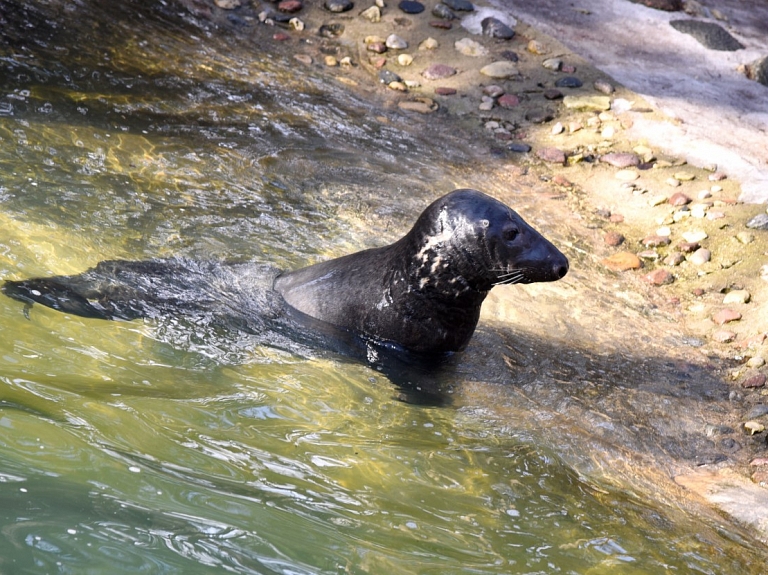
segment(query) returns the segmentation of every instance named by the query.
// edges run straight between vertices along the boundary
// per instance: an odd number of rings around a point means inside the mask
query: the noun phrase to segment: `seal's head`
[[[495,285],[504,284],[545,282],[559,280],[568,272],[568,260],[556,247],[528,224],[514,210],[478,190],[460,189],[446,195],[429,206],[422,214],[407,237],[413,242],[416,255],[411,273],[417,287],[427,289],[486,292]]]

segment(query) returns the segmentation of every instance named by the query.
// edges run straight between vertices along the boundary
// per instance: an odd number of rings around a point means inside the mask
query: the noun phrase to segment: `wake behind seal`
[[[130,320],[135,318],[204,314],[208,317],[226,316],[237,324],[269,330],[271,326],[284,327],[291,308],[315,320],[364,338],[419,354],[439,354],[463,350],[474,332],[485,297],[495,285],[557,281],[569,271],[567,257],[509,207],[480,191],[460,188],[442,197],[426,208],[406,235],[390,245],[358,252],[282,274],[263,264],[252,263],[198,262],[179,258],[143,261],[106,261],[81,274],[5,282],[3,293],[28,304],[39,303],[64,312],[87,317]]]

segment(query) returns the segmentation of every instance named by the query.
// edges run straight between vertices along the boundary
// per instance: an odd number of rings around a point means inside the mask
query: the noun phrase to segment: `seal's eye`
[[[519,233],[519,231],[516,227],[512,227],[504,230],[503,235],[504,240],[510,242],[515,240]]]

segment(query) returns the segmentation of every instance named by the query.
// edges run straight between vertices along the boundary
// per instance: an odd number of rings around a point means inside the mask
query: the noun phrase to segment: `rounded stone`
[[[435,94],[445,96],[455,95],[458,91],[454,88],[448,87],[437,87],[434,91]]]
[[[677,180],[682,181],[691,181],[695,179],[695,174],[693,174],[689,172],[676,172],[673,177]]]
[[[551,147],[545,147],[537,150],[536,155],[541,159],[546,162],[551,163],[555,163],[564,164],[566,159],[565,153],[561,150]]]
[[[299,0],[281,0],[277,5],[278,10],[281,12],[290,13],[294,13],[300,11],[303,7],[303,3]]]
[[[445,20],[452,20],[456,18],[456,16],[450,8],[444,4],[438,2],[432,10],[432,15],[438,18]]]
[[[703,241],[703,240],[708,238],[707,233],[701,230],[693,230],[688,232],[684,232],[682,235],[685,241],[692,243]]]
[[[620,233],[613,231],[607,231],[604,236],[604,240],[605,244],[612,247],[616,247],[620,245],[625,241],[625,237]]]
[[[408,43],[402,38],[394,34],[390,34],[386,39],[385,44],[389,49],[400,50],[407,49]]]
[[[492,17],[487,17],[481,21],[482,33],[487,36],[498,39],[508,40],[514,37],[515,33],[511,28],[499,19]]]
[[[407,14],[420,14],[425,10],[425,6],[421,3],[414,0],[403,0],[398,4],[398,8],[403,12]]]
[[[561,68],[563,63],[561,59],[557,58],[549,58],[542,61],[542,66],[547,69],[554,71],[559,71]]]
[[[677,192],[670,197],[668,201],[670,204],[677,207],[689,204],[693,200],[685,194],[681,192]]]
[[[640,160],[638,156],[632,153],[626,153],[612,152],[604,155],[600,157],[600,161],[618,168],[627,168],[640,165]]]
[[[668,270],[661,268],[654,270],[642,277],[647,282],[653,285],[659,286],[666,285],[673,283],[675,278]]]
[[[764,230],[768,230],[768,214],[759,214],[752,218],[746,223],[746,227],[751,229]]]
[[[350,10],[354,7],[354,3],[350,0],[325,0],[324,5],[325,9],[331,12],[338,13],[346,12]]]
[[[578,88],[582,86],[583,82],[579,78],[572,76],[566,76],[559,79],[555,82],[555,86],[559,88]]]
[[[519,98],[513,94],[504,94],[498,98],[497,102],[500,107],[505,108],[512,108],[518,106],[520,102]]]
[[[437,63],[431,65],[423,71],[421,75],[428,80],[434,80],[443,79],[454,75],[458,72],[456,69],[447,65]]]
[[[509,150],[516,153],[526,153],[530,152],[532,148],[530,145],[524,143],[514,142],[516,143],[509,144],[507,148]]]
[[[737,334],[734,332],[726,330],[718,330],[712,333],[712,339],[719,343],[729,343],[735,340]]]
[[[421,97],[413,100],[402,101],[397,104],[399,108],[406,111],[411,111],[423,114],[428,114],[438,110],[438,104],[429,98]]]
[[[615,90],[614,86],[606,80],[599,79],[594,82],[593,86],[596,90],[604,94],[608,95],[612,94]]]
[[[746,290],[732,290],[726,294],[723,300],[723,304],[729,305],[732,304],[745,304],[749,302],[751,298],[751,294]]]
[[[469,38],[464,38],[455,42],[454,45],[455,49],[464,55],[474,57],[481,57],[489,54],[489,50],[479,43]]]
[[[503,79],[516,77],[520,74],[517,67],[513,62],[505,61],[496,61],[481,68],[480,73],[486,76],[493,78]]]
[[[395,73],[389,70],[381,70],[379,73],[379,78],[380,82],[388,85],[394,82],[402,82],[402,78]]]
[[[692,264],[697,265],[703,265],[711,260],[711,251],[705,248],[700,248],[691,255],[689,260]]]
[[[642,263],[638,257],[634,254],[629,252],[620,252],[602,260],[603,265],[615,271],[625,271],[633,269],[638,269],[642,267]]]
[[[636,180],[640,177],[639,173],[633,169],[625,169],[615,172],[615,178],[619,180],[624,182],[628,182]]]

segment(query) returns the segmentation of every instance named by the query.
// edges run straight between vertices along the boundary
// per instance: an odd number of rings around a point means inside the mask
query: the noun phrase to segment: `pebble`
[[[407,14],[417,14],[421,13],[425,10],[425,6],[421,3],[414,0],[403,0],[398,4],[398,8],[403,12]]]
[[[533,148],[529,145],[524,143],[520,143],[516,142],[508,145],[508,149],[513,152],[518,153],[529,153]]]
[[[714,185],[712,186],[711,186],[709,191],[713,193],[717,193],[722,191],[724,189],[720,186],[718,185]]]
[[[767,361],[762,357],[757,356],[750,358],[747,362],[747,366],[751,368],[759,368],[765,365]],[[765,413],[768,413],[768,406],[765,406],[766,410]]]
[[[711,181],[720,181],[726,179],[726,174],[722,172],[716,172],[709,175],[708,178]]]
[[[469,38],[464,38],[457,41],[454,44],[455,49],[466,56],[477,57],[481,57],[489,54],[489,50],[479,43]]]
[[[330,55],[326,55],[324,59],[325,65],[330,67],[334,67],[338,65],[338,61],[336,57]]]
[[[685,253],[692,253],[701,248],[699,242],[683,242],[678,245],[677,248],[680,252]]]
[[[763,432],[765,430],[765,426],[759,422],[753,421],[748,421],[743,424],[744,429],[752,435]]]
[[[324,6],[328,11],[336,13],[340,13],[345,12],[350,10],[355,6],[351,0],[325,0]]]
[[[495,99],[489,96],[483,96],[478,108],[482,111],[488,111],[492,110],[495,104]]]
[[[474,11],[474,5],[467,0],[442,0],[442,3],[446,5],[453,10],[458,11]]]
[[[538,55],[543,55],[547,53],[546,47],[541,43],[535,40],[530,40],[527,45],[527,49],[530,53]]]
[[[526,120],[532,123],[538,123],[536,124],[544,123],[550,121],[554,118],[554,113],[550,110],[546,109],[542,109],[536,108],[537,109],[528,110],[525,115]]]
[[[301,0],[282,0],[277,4],[277,8],[280,12],[289,13],[294,13],[299,11],[303,8],[303,4]]]
[[[726,294],[723,300],[723,304],[745,304],[749,302],[751,298],[751,294],[746,290],[732,290]]]
[[[690,256],[689,261],[695,265],[703,265],[711,260],[711,253],[709,249],[703,248],[699,248]]]
[[[615,135],[615,128],[612,126],[607,126],[601,130],[601,137],[604,139],[608,140],[612,139]]]
[[[480,73],[486,76],[493,78],[504,79],[516,77],[520,74],[517,67],[514,63],[507,61],[496,61],[481,68]]]
[[[733,342],[736,338],[737,334],[734,332],[726,330],[716,330],[712,335],[713,340],[719,343],[729,343]]]
[[[386,39],[385,43],[387,48],[396,50],[400,50],[407,49],[408,45],[406,41],[402,38],[394,34],[390,34]]]
[[[293,30],[298,31],[303,31],[305,27],[305,25],[303,21],[298,18],[294,17],[289,20],[289,25]]]
[[[649,206],[654,207],[661,205],[667,202],[667,197],[664,195],[656,195],[648,198],[647,202]]]
[[[500,107],[507,109],[515,107],[520,104],[520,100],[516,95],[512,94],[505,94],[498,98],[497,102]]]
[[[397,104],[399,108],[406,111],[412,111],[424,114],[432,113],[438,109],[438,104],[429,98],[424,97],[420,97],[413,100],[402,101]]]
[[[555,71],[559,71],[563,63],[561,59],[555,58],[546,59],[542,62],[542,66],[547,69]]]
[[[557,148],[549,147],[545,147],[537,150],[536,155],[545,162],[554,163],[564,164],[566,159],[565,153]]]
[[[669,22],[671,27],[680,32],[690,35],[708,49],[722,51],[737,51],[745,47],[728,32],[717,23],[698,20],[673,20]]]
[[[712,221],[725,218],[726,216],[724,212],[720,211],[707,211],[706,216],[707,219]]]
[[[564,132],[565,128],[561,122],[558,122],[553,125],[551,129],[551,133],[554,135],[558,135]]]
[[[330,24],[324,24],[319,28],[318,32],[321,37],[330,38],[335,38],[342,35],[344,32],[345,28],[343,24],[335,23]]]
[[[662,268],[659,268],[643,276],[643,279],[647,282],[657,286],[667,285],[673,283],[675,279],[673,275],[667,270]]]
[[[718,325],[723,325],[731,322],[740,320],[743,316],[738,312],[728,308],[721,310],[717,312],[712,316],[712,320]]]
[[[571,96],[569,95],[564,98],[563,102],[567,109],[578,109],[596,111],[603,111],[611,109],[610,97],[606,96]]]
[[[378,23],[381,19],[381,9],[377,6],[374,5],[361,12],[360,15],[363,18],[373,23]]]
[[[688,196],[681,192],[677,192],[670,197],[668,201],[670,204],[677,207],[689,204],[693,200]]]
[[[312,57],[306,54],[296,54],[295,53],[294,58],[295,59],[303,64],[307,65],[311,65],[313,62]]]
[[[499,19],[492,17],[487,17],[481,21],[482,33],[487,36],[498,39],[508,40],[514,37],[515,33],[511,28]]]
[[[754,405],[747,414],[745,419],[756,419],[765,415],[768,414],[768,405],[762,404]],[[768,461],[767,459],[761,464],[765,465]],[[750,464],[755,466],[754,460]]]
[[[672,242],[668,236],[655,235],[651,235],[644,238],[641,243],[646,247],[661,247],[669,245]]]
[[[659,260],[659,254],[655,250],[651,249],[649,250],[645,250],[638,253],[637,256],[642,259],[653,261]]]
[[[450,8],[444,4],[438,2],[432,10],[432,15],[438,18],[445,20],[452,20],[456,18],[456,16]]]
[[[439,43],[433,38],[429,37],[419,44],[418,50],[433,50],[439,47]]]
[[[453,27],[452,23],[447,21],[433,21],[429,23],[431,27],[444,30],[451,30]]]
[[[739,232],[736,236],[739,242],[745,245],[752,243],[755,239],[754,234],[747,232]]]
[[[642,263],[636,255],[630,252],[620,252],[602,260],[602,263],[607,267],[615,271],[625,271],[642,267]]]
[[[764,387],[766,382],[766,375],[759,373],[746,378],[742,383],[742,387],[747,388],[757,388]]]
[[[625,237],[620,233],[613,231],[607,231],[604,236],[604,240],[605,244],[612,247],[616,247],[620,245],[625,241]]]
[[[436,63],[431,65],[424,70],[421,74],[426,80],[434,80],[443,79],[454,75],[458,72],[456,69],[448,65]]]
[[[583,83],[579,78],[571,76],[566,76],[559,79],[555,82],[555,87],[562,88],[577,88],[582,87]]]
[[[674,178],[669,178],[664,182],[668,185],[672,187],[678,187],[682,184],[681,183],[680,181]]]
[[[385,43],[373,41],[366,44],[366,50],[377,54],[381,54],[387,51],[387,47]]]
[[[602,79],[597,79],[593,85],[596,90],[604,94],[608,95],[612,94],[615,90],[613,85],[607,81]]]
[[[228,10],[233,10],[241,5],[241,0],[214,0],[215,5],[220,8]]]
[[[625,169],[615,172],[615,178],[619,180],[624,182],[628,182],[636,180],[640,177],[639,173],[633,169]]]
[[[685,261],[685,257],[681,253],[677,252],[673,252],[668,255],[663,261],[664,264],[673,267],[679,266],[681,264]]]
[[[411,65],[413,61],[413,56],[412,56],[408,54],[399,54],[397,58],[397,61],[400,66],[405,67]]]
[[[381,70],[378,75],[380,82],[388,85],[394,82],[402,82],[402,78],[395,73],[389,70]]]
[[[404,82],[400,81],[395,81],[388,84],[388,88],[395,91],[406,92],[408,88],[407,87],[407,86]]]
[[[503,58],[509,61],[514,62],[518,62],[519,58],[517,54],[513,51],[509,50],[503,50],[499,55]]]
[[[676,180],[683,181],[691,181],[695,179],[695,174],[693,174],[689,172],[676,172],[673,176]]]
[[[600,157],[600,161],[602,162],[618,168],[627,168],[640,165],[640,161],[637,155],[630,153],[626,153],[612,152],[604,155]]]
[[[457,92],[457,90],[453,88],[449,87],[438,87],[434,89],[435,94],[446,96],[455,95]]]
[[[708,238],[708,236],[705,231],[699,230],[692,230],[694,231],[684,232],[682,235],[685,241],[693,243],[702,241]]]
[[[544,97],[548,100],[554,100],[563,98],[563,94],[559,90],[552,88],[546,89],[543,93]]]
[[[750,229],[768,230],[768,214],[759,214],[752,218],[746,223],[746,227]]]
[[[497,98],[504,94],[504,89],[500,86],[494,84],[483,87],[483,93],[487,96],[493,98]]]

